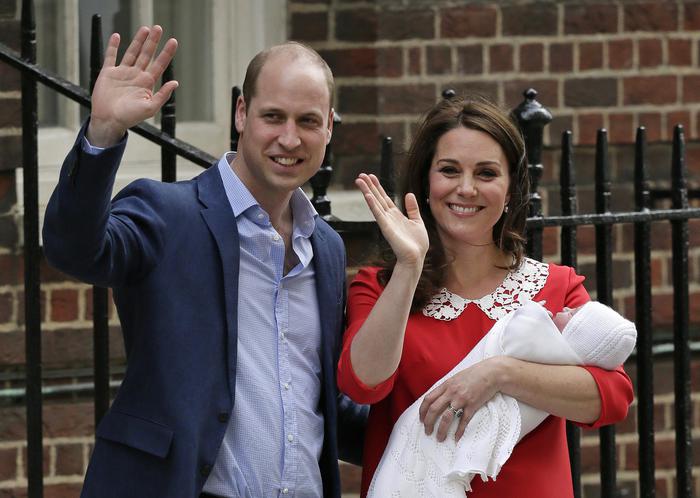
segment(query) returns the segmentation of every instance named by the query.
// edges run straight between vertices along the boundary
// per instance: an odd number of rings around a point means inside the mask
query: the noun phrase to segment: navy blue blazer
[[[48,204],[43,230],[44,254],[51,265],[86,282],[112,288],[121,324],[128,363],[125,376],[111,407],[96,430],[96,441],[82,491],[82,497],[117,498],[148,497],[197,498],[216,458],[235,399],[238,292],[239,252],[236,222],[216,167],[210,168],[191,180],[172,184],[137,179],[109,202],[124,145],[106,150],[98,159],[80,150],[84,127],[63,165],[58,184]],[[320,402],[325,422],[325,435],[320,465],[325,496],[340,497],[338,439],[346,452],[339,457],[359,464],[366,410],[338,394],[335,375],[343,328],[345,291],[345,252],[341,238],[320,218],[311,239],[322,330],[322,393]]]

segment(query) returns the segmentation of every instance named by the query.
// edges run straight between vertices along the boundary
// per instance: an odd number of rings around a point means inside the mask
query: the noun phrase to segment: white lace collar
[[[439,320],[448,321],[456,319],[470,303],[474,303],[491,319],[498,320],[519,307],[525,302],[532,300],[537,293],[542,289],[547,279],[549,271],[548,264],[536,261],[525,257],[520,267],[507,275],[499,287],[490,294],[477,299],[465,299],[444,288],[429,301],[422,310],[424,315]]]

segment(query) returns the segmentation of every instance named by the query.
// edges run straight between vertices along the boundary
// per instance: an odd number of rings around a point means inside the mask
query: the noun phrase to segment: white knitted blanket
[[[463,497],[471,488],[470,482],[476,474],[483,480],[495,479],[517,443],[547,417],[547,413],[520,402],[509,396],[498,393],[475,413],[459,441],[455,442],[454,437],[458,422],[453,420],[445,441],[437,442],[435,430],[431,436],[425,435],[423,424],[419,420],[418,410],[425,394],[415,401],[401,416],[396,423],[370,486],[368,498],[449,497]],[[557,328],[545,309],[537,303],[529,301],[494,324],[492,328],[463,360],[431,388],[429,392],[456,373],[484,359],[499,355],[505,355],[524,360],[547,364],[590,365],[612,370],[623,363],[633,350],[636,340],[636,328],[633,324],[608,307],[596,302],[589,302],[576,312],[561,333]]]

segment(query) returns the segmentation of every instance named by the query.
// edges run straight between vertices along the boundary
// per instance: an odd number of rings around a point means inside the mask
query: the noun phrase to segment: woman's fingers
[[[409,219],[415,221],[422,221],[418,204],[416,197],[413,193],[409,193],[405,195],[404,203],[407,214]]]

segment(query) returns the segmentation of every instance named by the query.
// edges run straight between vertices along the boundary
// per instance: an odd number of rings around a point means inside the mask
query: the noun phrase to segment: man
[[[115,174],[126,144],[126,129],[155,114],[178,84],[170,81],[153,94],[152,89],[176,51],[177,42],[171,38],[153,59],[163,29],[141,27],[117,66],[118,34],[110,37],[103,67],[93,91],[91,116],[64,163],[58,184],[47,209],[44,231],[45,255],[52,265],[87,282],[112,287],[123,330],[128,363],[126,375],[111,408],[96,430],[97,439],[83,488],[83,497],[195,497],[340,496],[338,465],[338,425],[343,438],[359,447],[365,411],[337,394],[334,374],[342,335],[345,286],[344,251],[340,237],[318,216],[300,188],[319,168],[332,131],[332,76],[326,64],[312,49],[291,42],[257,54],[247,70],[243,95],[236,103],[236,126],[240,134],[238,153],[226,153],[218,163],[191,181],[169,184],[146,180],[135,181],[109,202]]]

